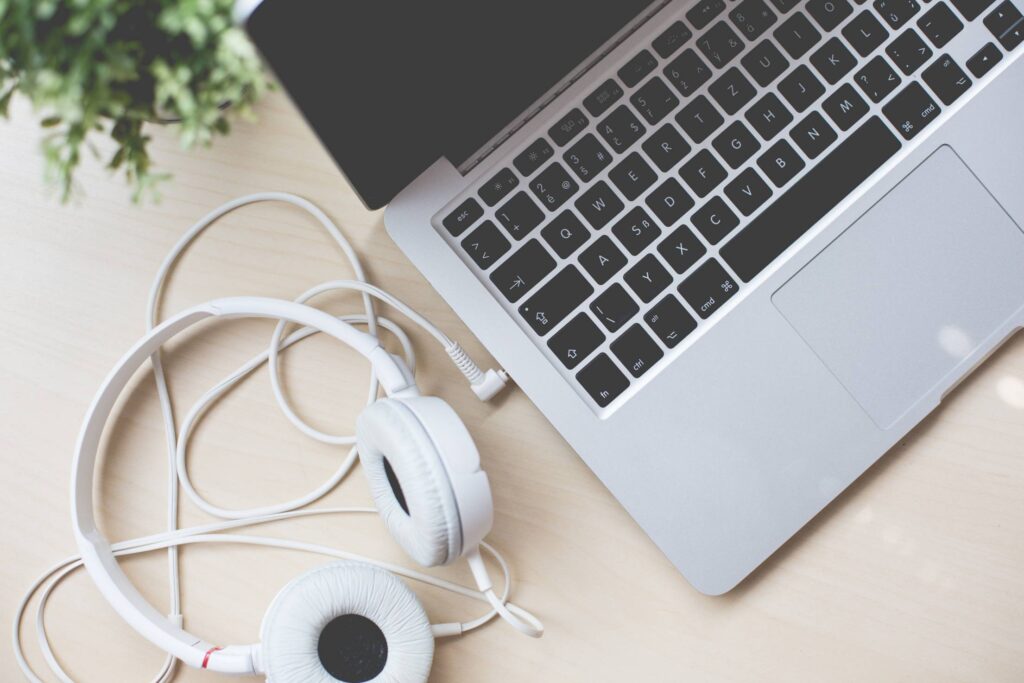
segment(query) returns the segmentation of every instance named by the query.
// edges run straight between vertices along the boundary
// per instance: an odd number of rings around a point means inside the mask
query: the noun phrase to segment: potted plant
[[[229,115],[250,116],[252,105],[269,85],[254,49],[232,19],[233,0],[0,0],[0,112],[6,116],[12,98],[17,92],[28,98],[42,117],[42,125],[49,129],[42,142],[47,172],[65,200],[72,194],[74,173],[85,149],[100,154],[91,142],[95,136],[106,135],[113,139],[115,149],[106,162],[113,171],[123,171],[136,199],[152,193],[157,183],[168,176],[151,168],[146,125],[174,123],[183,147],[209,145],[214,137],[229,132]]]

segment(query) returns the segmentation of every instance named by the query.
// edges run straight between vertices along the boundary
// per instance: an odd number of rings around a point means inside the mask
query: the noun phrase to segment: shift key
[[[575,265],[570,265],[553,277],[519,308],[519,312],[538,336],[544,336],[584,302],[595,291]]]

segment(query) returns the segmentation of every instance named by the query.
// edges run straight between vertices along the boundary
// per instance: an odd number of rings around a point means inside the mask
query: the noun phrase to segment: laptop
[[[691,584],[706,594],[722,594],[739,583],[936,407],[951,389],[1024,324],[1024,4],[1019,0],[651,0],[398,3],[389,1],[242,0],[237,13],[264,57],[368,208],[382,207],[389,235]]]

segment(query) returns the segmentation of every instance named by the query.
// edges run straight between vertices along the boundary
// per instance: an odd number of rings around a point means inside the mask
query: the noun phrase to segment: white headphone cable
[[[292,424],[312,438],[332,444],[353,444],[354,438],[328,435],[312,428],[294,412],[280,385],[278,353],[318,331],[303,327],[282,340],[286,322],[279,322],[268,350],[253,358],[203,395],[188,414],[179,436],[160,352],[153,353],[151,360],[167,441],[168,463],[168,532],[113,545],[120,555],[168,549],[171,618],[181,624],[178,547],[189,543],[230,541],[235,537],[204,534],[299,516],[358,510],[354,509],[309,510],[295,511],[322,498],[343,479],[357,459],[354,447],[333,475],[317,489],[295,500],[249,510],[224,510],[205,501],[192,485],[184,465],[187,443],[195,423],[212,403],[265,362],[270,362],[272,388],[278,405]],[[356,279],[326,282],[305,292],[297,301],[303,302],[322,293],[335,290],[352,290],[361,292],[366,314],[339,316],[344,322],[367,325],[368,331],[376,337],[378,324],[397,336],[410,371],[415,370],[415,356],[409,339],[400,326],[376,315],[371,297],[379,298],[398,310],[440,342],[480,399],[488,400],[505,386],[507,376],[501,371],[482,371],[457,344],[429,321],[395,297],[369,284],[355,250],[330,218],[313,203],[292,194],[271,192],[243,196],[216,208],[193,225],[172,248],[158,270],[147,301],[147,329],[157,325],[160,298],[166,279],[183,252],[204,230],[226,214],[249,204],[267,201],[282,202],[299,207],[315,217],[341,249],[352,266]],[[495,557],[505,577],[505,588],[500,599],[490,591],[478,592],[420,573],[365,558],[361,559],[414,579],[491,603],[491,611],[466,623],[434,625],[437,637],[467,632],[500,615],[522,631],[534,636],[513,616],[512,612],[539,626],[535,618],[519,608],[506,602],[511,581],[507,563],[490,545],[481,544]],[[24,597],[15,617],[13,640],[18,663],[29,680],[39,680],[28,665],[21,647],[20,622],[31,597],[48,578],[55,577],[42,593],[37,611],[37,634],[46,663],[62,682],[71,680],[58,664],[46,635],[43,614],[46,602],[55,587],[81,564],[74,557],[45,572]],[[192,502],[209,514],[232,521],[184,530],[177,530],[179,482]],[[336,550],[311,544],[264,538],[259,541],[239,540],[235,542],[317,552],[336,557],[358,557]],[[169,656],[152,683],[165,683],[173,674],[177,660]],[[367,403],[376,399],[378,392],[377,378],[371,373]],[[132,545],[147,540],[148,546]]]
[[[132,555],[196,543],[227,543],[253,545],[310,552],[337,558],[366,562],[410,579],[480,601],[492,603],[492,609],[476,619],[460,623],[434,624],[433,629],[436,637],[464,634],[492,620],[501,611],[493,607],[492,591],[482,592],[412,569],[320,545],[274,538],[216,533],[247,526],[253,526],[292,518],[344,513],[376,513],[376,509],[367,507],[347,507],[297,511],[267,516],[257,519],[226,521],[142,537],[112,544],[115,556]],[[73,683],[57,661],[47,634],[44,617],[46,605],[54,589],[68,576],[82,566],[80,557],[74,556],[61,561],[39,576],[24,596],[16,611],[12,626],[13,646],[17,662],[28,680],[42,682],[33,672],[24,654],[20,637],[21,622],[32,596],[49,580],[42,592],[36,610],[36,628],[39,645],[48,666],[62,682]],[[512,603],[506,603],[511,584],[510,569],[504,557],[488,543],[482,543],[481,547],[491,554],[500,567],[503,577],[501,604],[532,622],[539,624],[533,616]],[[154,681],[160,681],[172,672],[166,665]]]

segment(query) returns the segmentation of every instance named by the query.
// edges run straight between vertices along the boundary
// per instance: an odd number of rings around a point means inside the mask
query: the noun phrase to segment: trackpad
[[[994,343],[988,338],[1024,307],[1024,234],[949,146],[938,150],[772,296],[776,306],[878,425],[887,429],[936,387],[943,391],[957,379],[950,373],[981,346]]]

